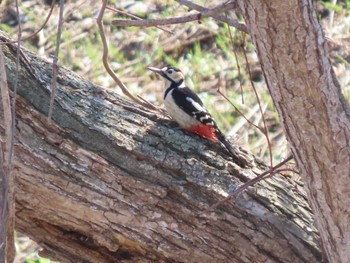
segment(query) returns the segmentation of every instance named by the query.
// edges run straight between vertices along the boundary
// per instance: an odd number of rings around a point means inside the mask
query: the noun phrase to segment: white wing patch
[[[199,103],[194,101],[192,98],[188,97],[186,97],[186,100],[190,102],[198,111],[195,113],[203,112],[207,112],[205,108],[202,107]]]
[[[200,105],[200,104],[189,97],[187,97],[186,100],[190,102],[197,110],[198,111],[193,112],[193,116],[197,119],[203,124],[211,126],[215,126],[216,125],[211,116],[204,107]]]
[[[204,120],[212,118],[208,115],[206,115],[204,116],[199,118],[200,121],[203,122],[204,122]]]

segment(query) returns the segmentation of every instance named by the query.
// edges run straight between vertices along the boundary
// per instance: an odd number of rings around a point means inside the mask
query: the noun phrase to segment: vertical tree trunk
[[[350,196],[350,126],[348,105],[344,101],[325,48],[326,41],[316,16],[311,0],[293,0],[289,1],[269,0],[240,0],[239,6],[244,16],[256,48],[269,89],[283,125],[304,180],[307,184],[308,196],[316,216],[317,222],[327,256],[331,262],[350,262],[350,208],[349,204]]]

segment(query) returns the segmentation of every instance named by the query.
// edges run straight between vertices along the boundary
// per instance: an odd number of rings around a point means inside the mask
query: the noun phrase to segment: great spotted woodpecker
[[[184,81],[185,79],[184,73],[178,68],[170,66],[167,66],[163,68],[148,67],[148,69],[156,73],[163,78],[165,83],[164,104],[167,111],[172,118],[184,129],[197,134],[205,138],[215,142],[221,142],[228,150],[237,164],[243,167],[242,161],[238,158],[235,150],[227,140],[216,124],[209,112],[205,109],[202,101],[191,89],[186,86]]]

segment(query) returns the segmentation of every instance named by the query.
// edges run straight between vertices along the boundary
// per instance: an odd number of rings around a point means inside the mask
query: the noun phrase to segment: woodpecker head
[[[179,69],[175,67],[169,66],[168,66],[161,68],[161,69],[153,67],[148,67],[148,69],[156,73],[162,77],[164,79],[166,86],[170,86],[173,83],[177,84],[179,87],[184,81],[184,76],[183,72]]]

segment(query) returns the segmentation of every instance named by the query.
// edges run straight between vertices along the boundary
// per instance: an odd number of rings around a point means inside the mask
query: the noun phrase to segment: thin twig
[[[107,42],[104,31],[103,22],[103,16],[106,8],[107,2],[107,0],[103,0],[102,5],[97,18],[96,19],[99,30],[99,31],[103,45],[103,63],[105,68],[108,73],[118,85],[124,94],[125,95],[134,101],[143,106],[149,109],[159,111],[163,113],[165,111],[152,104],[145,100],[142,100],[135,96],[131,94],[129,90],[124,84],[116,75],[111,68],[108,61],[108,47]]]
[[[219,206],[223,204],[235,196],[236,196],[245,190],[249,187],[252,186],[261,181],[271,177],[280,170],[278,170],[278,169],[289,161],[293,159],[293,155],[290,155],[283,161],[279,163],[273,167],[254,178],[245,183],[235,190],[228,195],[228,196],[214,204],[207,209],[202,212],[201,213],[201,214],[210,212],[217,208]]]
[[[264,133],[264,131],[262,127],[256,125],[247,118],[237,107],[233,104],[229,98],[218,89],[217,90],[217,91],[220,95],[224,97],[226,101],[228,101],[241,116],[250,124],[261,131],[262,132]]]
[[[237,133],[245,124],[246,123],[247,123],[246,119],[250,120],[256,113],[259,109],[258,110],[258,105],[254,105],[246,114],[243,114],[246,116],[241,116],[241,118],[237,119],[237,120],[234,125],[227,133],[229,135],[233,135]],[[261,130],[263,132],[262,128],[261,128],[257,130]]]
[[[260,100],[259,95],[252,80],[253,79],[251,71],[246,52],[244,48],[245,44],[245,36],[243,32],[242,35],[242,39],[243,37],[242,46],[243,54],[245,59],[249,76],[250,82],[254,92],[257,102],[259,106],[260,113],[263,121],[264,127],[263,125],[264,130],[264,134],[266,138],[268,146],[269,151],[270,163],[270,167],[273,167],[273,159],[271,142],[269,138],[269,135],[265,117],[261,104]]]
[[[50,18],[53,11],[56,0],[53,0],[51,4],[49,12],[43,24],[34,32],[28,36],[24,38],[22,38],[22,42],[27,40],[33,37],[39,33],[46,25]],[[18,41],[16,40],[11,40],[13,41],[2,42],[1,44],[15,43]]]
[[[51,83],[51,90],[50,103],[48,115],[48,121],[50,124],[52,117],[53,109],[55,97],[56,95],[57,85],[58,65],[58,58],[60,45],[62,32],[63,18],[64,4],[64,0],[60,0],[60,8],[58,24],[57,29],[56,48],[55,53],[53,60],[53,75]]]
[[[235,19],[231,19],[223,15],[217,14],[218,15],[214,15],[211,17],[219,21],[226,23],[230,26],[234,27],[241,31],[248,33],[247,26],[244,24],[239,22]],[[210,10],[210,9],[204,7],[187,0],[174,0],[180,4],[184,5],[194,10],[196,10],[200,12],[204,12]]]
[[[46,25],[50,18],[54,8],[56,1],[57,0],[52,0],[52,1],[49,12],[43,24],[33,33],[22,40],[23,41],[27,40],[33,37],[41,31]]]
[[[143,20],[143,19],[139,17],[124,11],[114,8],[107,6],[106,9],[110,10],[119,14],[121,14],[125,16],[129,17],[136,20]],[[169,30],[159,26],[156,26],[156,28],[157,28],[171,34],[175,34],[173,32]]]
[[[249,124],[258,129],[264,133],[264,132],[263,128],[257,125],[256,125],[252,122],[236,107],[227,96],[222,93],[218,88],[217,91],[220,95],[224,97],[226,101],[228,101],[235,109]],[[231,31],[229,26],[228,25],[229,34],[233,52],[234,52],[237,66],[238,70],[239,77],[241,88],[241,93],[243,94],[242,88],[241,75],[240,68],[234,47],[233,38]],[[242,99],[242,103],[244,103],[243,97]]]
[[[232,47],[232,51],[233,51],[235,57],[237,69],[238,71],[238,77],[240,85],[241,99],[242,97],[242,104],[244,104],[243,88],[242,79],[241,71],[239,62],[238,61],[238,57],[236,51],[234,47],[233,36],[230,28],[228,25],[228,30]]]

